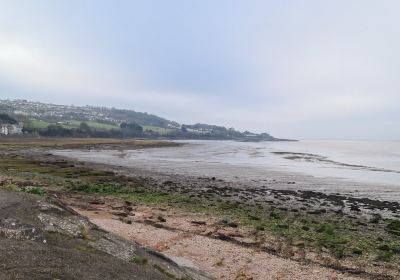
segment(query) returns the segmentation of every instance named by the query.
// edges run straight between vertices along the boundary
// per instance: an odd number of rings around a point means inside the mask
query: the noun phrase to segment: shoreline
[[[339,273],[345,272],[350,274],[341,276],[346,279],[352,275],[357,275],[364,279],[388,279],[399,276],[399,260],[396,251],[398,239],[396,226],[389,233],[387,228],[400,208],[398,203],[358,198],[312,191],[274,188],[270,186],[262,188],[249,187],[240,182],[233,182],[213,177],[192,177],[170,174],[156,174],[152,172],[109,165],[84,162],[50,155],[46,147],[38,150],[18,150],[2,152],[12,163],[12,159],[25,166],[27,160],[32,165],[28,173],[20,166],[8,172],[16,177],[26,176],[25,180],[40,182],[46,192],[64,197],[79,195],[81,203],[86,203],[84,207],[78,204],[77,210],[84,211],[86,207],[91,199],[118,199],[131,202],[140,207],[152,207],[156,210],[161,207],[170,213],[167,220],[173,220],[180,215],[204,215],[215,222],[206,222],[206,226],[215,224],[207,238],[248,249],[279,258],[283,261],[287,259],[305,267],[312,262],[322,269],[334,269]],[[127,227],[126,218],[113,214],[107,222],[116,221]],[[148,225],[156,232],[164,222],[157,221],[158,216],[152,215],[157,219]],[[111,189],[106,187],[111,181],[115,182]],[[96,215],[97,209],[85,215]],[[237,230],[244,231],[237,237]],[[135,218],[130,217],[132,223],[136,223]],[[386,216],[385,212],[390,212],[391,216]],[[361,240],[357,243],[354,236]],[[228,222],[220,224],[223,219]],[[113,212],[109,208],[106,213]],[[74,173],[80,175],[75,178]],[[231,228],[229,224],[237,226]]]
[[[127,150],[64,150],[55,150],[54,154],[80,161],[102,164],[115,165],[122,169],[132,169],[136,173],[144,173],[144,176],[159,176],[159,174],[168,174],[186,177],[215,177],[226,181],[241,182],[249,186],[259,187],[263,185],[274,188],[297,190],[297,189],[314,191],[332,194],[348,195],[360,198],[368,198],[387,201],[400,202],[400,195],[398,183],[393,183],[392,172],[381,174],[371,170],[367,172],[367,165],[350,165],[357,166],[356,170],[340,171],[345,164],[335,161],[329,161],[327,166],[314,165],[315,171],[311,171],[313,164],[306,162],[312,160],[304,158],[305,165],[297,165],[296,161],[304,161],[297,159],[288,159],[275,155],[273,151],[264,151],[266,160],[260,162],[258,157],[253,163],[251,156],[257,156],[257,147],[254,152],[246,151],[246,146],[229,145],[226,150],[224,143],[209,144],[196,143],[184,143],[183,147],[172,147],[168,149],[161,148],[147,151]],[[336,163],[337,171],[329,174],[332,162]],[[223,157],[224,153],[233,161],[225,161]],[[366,179],[374,176],[381,178],[368,180]],[[357,177],[364,175],[363,180]],[[210,155],[210,159],[206,159],[206,155]],[[230,156],[231,149],[234,155]],[[347,171],[351,172],[346,175]]]
[[[121,162],[100,158],[79,157],[79,150],[75,153],[60,154],[56,150],[49,156],[63,160],[76,162],[85,166],[106,170],[124,176],[142,179],[147,185],[156,190],[197,196],[199,193],[207,196],[208,192],[226,199],[236,196],[242,196],[245,201],[273,204],[279,204],[283,207],[295,208],[299,209],[303,207],[312,208],[313,204],[308,206],[305,200],[320,200],[322,205],[315,204],[315,208],[336,211],[340,206],[346,215],[361,212],[372,215],[374,211],[386,218],[400,218],[400,200],[373,199],[374,193],[366,193],[363,189],[364,184],[358,182],[344,181],[334,178],[322,178],[293,172],[270,170],[263,170],[263,177],[257,176],[242,179],[239,172],[247,167],[239,165],[229,165],[228,171],[220,172],[218,170],[226,167],[222,164],[213,164],[206,169],[206,173],[194,173],[190,175],[183,173],[177,173],[170,170],[160,171],[167,163],[159,164],[160,168],[149,168],[149,166],[138,166],[137,161],[128,166]],[[368,188],[391,187],[395,186],[371,184]],[[237,175],[228,177],[224,176],[226,172]],[[110,148],[107,152],[122,152]],[[223,192],[233,192],[225,197]],[[285,197],[280,200],[280,196]],[[290,201],[290,205],[285,201]],[[210,189],[214,188],[214,192]]]

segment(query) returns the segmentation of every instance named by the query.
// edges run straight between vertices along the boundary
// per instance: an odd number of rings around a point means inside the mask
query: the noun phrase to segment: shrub
[[[29,186],[23,189],[24,192],[32,194],[40,195],[40,196],[44,195],[45,192],[44,192],[42,188],[39,187]]]

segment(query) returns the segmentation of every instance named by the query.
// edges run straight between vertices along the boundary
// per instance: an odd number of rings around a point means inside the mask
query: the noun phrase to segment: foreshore
[[[267,181],[260,185],[249,185],[244,182],[209,176],[188,176],[145,170],[138,167],[125,167],[100,163],[85,162],[52,154],[49,149],[88,149],[92,148],[120,150],[177,145],[172,142],[154,142],[75,140],[60,142],[51,139],[44,142],[0,143],[1,160],[0,171],[4,178],[1,183],[3,188],[24,191],[27,186],[43,191],[45,195],[54,196],[88,218],[95,224],[122,237],[138,242],[189,266],[195,267],[218,279],[396,279],[400,277],[399,270],[400,238],[399,203],[352,196],[297,189],[295,180]],[[291,185],[291,188],[282,188],[282,184]]]

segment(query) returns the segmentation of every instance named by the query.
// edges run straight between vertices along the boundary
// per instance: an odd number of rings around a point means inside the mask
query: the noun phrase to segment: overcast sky
[[[400,139],[400,0],[337,0],[333,1],[309,0],[277,1],[257,0],[160,0],[132,1],[68,0],[62,1],[16,0],[0,1],[0,98],[19,98],[65,104],[114,106],[152,113],[183,123],[204,122],[260,132],[267,131],[277,137],[355,139]]]

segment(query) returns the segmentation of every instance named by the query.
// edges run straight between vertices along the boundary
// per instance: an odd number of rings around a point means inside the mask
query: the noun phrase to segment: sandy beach
[[[302,248],[294,249],[282,240],[276,239],[270,240],[271,245],[286,247],[286,256],[280,256],[260,250],[257,246],[251,246],[257,242],[251,228],[240,227],[234,223],[225,225],[216,217],[198,213],[178,211],[154,206],[132,205],[133,209],[128,213],[122,211],[127,208],[124,201],[102,197],[93,198],[89,199],[81,196],[72,196],[61,199],[67,204],[101,228],[122,237],[139,243],[162,253],[181,264],[203,271],[215,279],[316,279],[366,279],[367,275],[353,275],[349,273],[345,273],[319,265],[317,258],[314,262],[306,261],[305,256],[306,252]],[[121,220],[121,213],[126,213],[125,217]]]

